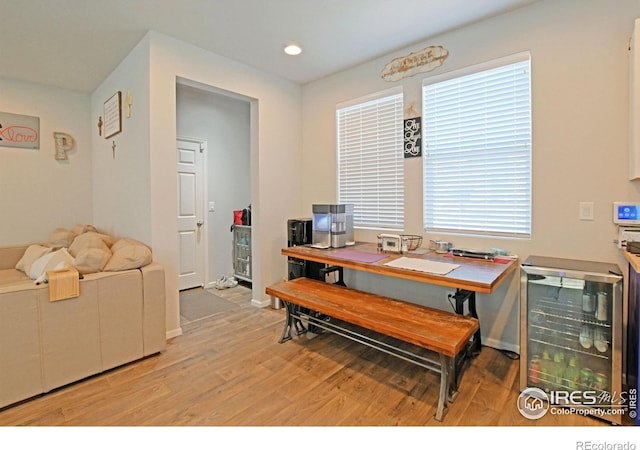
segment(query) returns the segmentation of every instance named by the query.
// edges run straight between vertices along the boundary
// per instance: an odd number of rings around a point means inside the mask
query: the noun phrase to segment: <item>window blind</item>
[[[424,225],[426,231],[463,232],[478,234],[530,237],[531,231],[531,126],[530,61],[527,53],[525,60],[521,54],[518,61],[437,82],[424,81],[423,88],[423,128],[425,145],[423,162],[424,174]]]
[[[402,229],[404,225],[404,166],[403,143],[403,94],[394,90],[392,94],[388,93],[344,106],[338,105],[337,112],[338,189],[338,203],[354,203],[354,226],[363,227]]]

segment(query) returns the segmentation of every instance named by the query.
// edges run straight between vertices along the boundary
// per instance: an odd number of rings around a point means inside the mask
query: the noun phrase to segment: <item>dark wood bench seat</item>
[[[299,335],[307,330],[298,321],[305,319],[322,328],[382,350],[440,373],[441,377],[440,395],[436,416],[436,420],[442,420],[446,407],[447,400],[452,401],[457,391],[456,377],[453,373],[453,360],[464,349],[479,326],[477,319],[356,290],[342,286],[304,278],[299,278],[292,280],[278,283],[266,288],[266,294],[282,299],[287,309],[287,320],[281,343],[291,338],[291,330],[296,329]],[[361,335],[354,335],[338,327],[334,328],[325,320],[314,320],[314,316],[304,309],[313,311],[416,346],[439,354],[440,361],[432,361],[425,365],[421,356],[407,357],[407,352],[399,349],[396,351],[387,344],[373,338],[366,338],[363,343]]]

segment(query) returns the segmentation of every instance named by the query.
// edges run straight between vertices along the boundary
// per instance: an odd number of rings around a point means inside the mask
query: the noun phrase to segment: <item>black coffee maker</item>
[[[288,226],[288,247],[311,244],[312,240],[312,219],[308,218],[303,218],[301,219],[289,219],[287,224]]]
[[[318,263],[292,257],[288,257],[288,279],[290,280],[301,277],[304,277],[321,280],[325,280],[325,264]],[[290,219],[287,221],[288,235],[288,247],[306,245],[312,244],[312,218],[303,218],[301,219]]]

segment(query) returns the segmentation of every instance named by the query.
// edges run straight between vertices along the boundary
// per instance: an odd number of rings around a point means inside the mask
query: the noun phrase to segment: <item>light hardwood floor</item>
[[[285,311],[250,306],[251,291],[247,287],[239,286],[218,294],[239,305],[237,309],[183,325],[183,335],[172,339],[162,353],[57,390],[0,412],[0,425],[161,426],[362,426],[484,425],[489,426],[608,426],[595,418],[574,415],[560,416],[548,414],[540,420],[530,421],[521,416],[516,407],[519,362],[494,349],[485,347],[463,376],[458,397],[450,407],[442,423],[434,420],[439,386],[439,375],[333,335],[323,335],[313,339],[301,338],[278,345]]]

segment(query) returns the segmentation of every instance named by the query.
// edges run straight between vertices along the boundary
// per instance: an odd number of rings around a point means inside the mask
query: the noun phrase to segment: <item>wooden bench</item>
[[[267,294],[281,299],[286,307],[287,316],[280,343],[292,338],[291,333],[293,329],[299,335],[308,331],[302,321],[306,321],[308,327],[315,327],[335,333],[441,374],[439,399],[435,417],[438,421],[442,420],[449,401],[453,401],[457,393],[457,378],[454,372],[454,359],[465,349],[474,333],[479,327],[477,319],[453,313],[421,306],[325,282],[303,278],[275,284],[266,288]],[[416,347],[416,352],[408,349],[382,338],[387,336]],[[340,321],[377,333],[372,335],[358,332],[357,328],[345,327]],[[424,355],[423,348],[438,355],[438,360]]]

